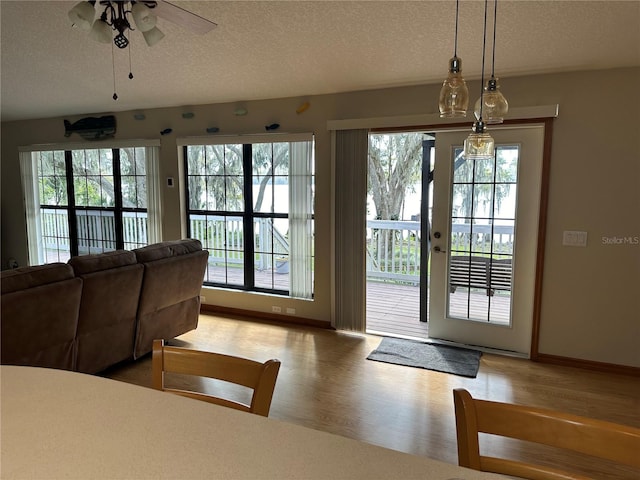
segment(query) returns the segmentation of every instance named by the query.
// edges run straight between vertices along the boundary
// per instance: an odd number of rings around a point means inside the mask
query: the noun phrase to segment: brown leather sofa
[[[0,360],[2,364],[39,366],[95,373],[124,360],[138,358],[151,351],[153,338],[170,339],[196,328],[200,306],[200,291],[209,254],[196,239],[185,239],[156,244],[131,251],[122,250],[100,254],[74,257],[67,264],[59,263],[3,271],[1,275],[1,341]]]

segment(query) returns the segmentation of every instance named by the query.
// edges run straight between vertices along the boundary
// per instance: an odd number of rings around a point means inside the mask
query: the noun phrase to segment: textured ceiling
[[[453,49],[455,1],[176,1],[171,2],[217,23],[218,27],[205,35],[198,35],[160,18],[157,26],[167,34],[153,49],[146,46],[139,32],[133,32],[131,58],[134,80],[128,80],[129,57],[126,51],[115,50],[116,83],[119,100],[113,101],[112,47],[91,41],[83,30],[71,27],[66,13],[77,1],[1,1],[1,111],[2,121],[150,108],[228,102],[352,91],[383,87],[439,82],[444,78]],[[496,75],[503,78],[516,75],[640,65],[640,1],[501,0],[498,4]],[[463,73],[468,80],[480,77],[483,3],[477,0],[462,0],[460,6],[458,54],[463,59]]]

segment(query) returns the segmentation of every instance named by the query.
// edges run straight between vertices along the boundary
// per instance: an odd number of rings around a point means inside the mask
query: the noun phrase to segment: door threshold
[[[366,334],[377,336],[397,338],[409,340],[413,340],[425,342],[428,340],[423,337],[419,337],[386,332],[374,330],[366,330]]]
[[[462,348],[472,349],[480,351],[484,353],[488,353],[498,355],[526,359],[530,359],[530,355],[525,353],[482,346],[460,343],[436,338],[430,337],[426,340],[431,343],[434,343]]]

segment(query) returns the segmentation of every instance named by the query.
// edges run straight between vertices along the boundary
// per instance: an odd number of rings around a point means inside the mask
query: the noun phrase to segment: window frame
[[[184,194],[185,230],[188,237],[197,238],[191,228],[191,215],[200,215],[220,218],[241,217],[243,227],[243,241],[242,284],[208,280],[205,274],[204,286],[301,298],[294,294],[290,276],[287,289],[276,287],[272,272],[271,288],[256,285],[255,269],[257,260],[255,254],[271,256],[273,273],[275,269],[277,252],[272,249],[268,252],[256,252],[254,241],[256,234],[255,226],[257,220],[272,219],[270,220],[285,219],[291,223],[291,207],[285,212],[274,212],[254,211],[253,181],[254,177],[254,146],[258,144],[268,144],[306,142],[310,143],[311,168],[308,174],[313,191],[315,187],[315,169],[314,156],[315,142],[313,134],[273,134],[269,135],[231,136],[189,138],[178,140],[178,145],[181,149],[182,159]],[[243,199],[243,210],[201,209],[191,209],[190,180],[192,176],[189,167],[189,147],[204,147],[213,145],[240,145],[242,153]],[[311,269],[315,271],[314,234],[310,249]],[[312,227],[315,221],[315,209],[313,199],[310,206],[310,220]],[[274,167],[270,174],[272,181],[283,173],[276,172]],[[309,298],[313,298],[313,280],[311,280],[311,290]],[[291,178],[290,168],[286,177]],[[225,259],[229,251],[225,248]],[[230,278],[225,271],[225,279]],[[206,242],[202,244],[207,248]],[[291,183],[287,184],[291,189]]]
[[[159,198],[156,194],[159,182],[157,176],[158,166],[152,164],[157,163],[159,142],[153,141],[131,141],[97,145],[93,143],[74,143],[55,145],[19,147],[22,181],[23,185],[27,226],[27,241],[29,245],[29,265],[49,263],[53,261],[64,262],[73,257],[83,254],[93,254],[128,248],[135,248],[155,242],[160,241],[160,230],[158,222],[160,215],[160,204],[151,206],[153,202],[159,203]],[[73,175],[73,151],[104,150],[111,152],[111,172],[106,175],[113,177],[113,205],[102,206],[77,205],[74,186],[77,179],[82,179],[82,175]],[[121,151],[126,148],[144,149],[146,193],[146,207],[132,206],[123,206]],[[41,204],[40,180],[47,176],[41,162],[41,154],[51,151],[53,160],[56,152],[62,152],[64,159],[64,173],[56,176],[64,178],[66,183],[65,199],[58,205]],[[100,237],[85,239],[98,242],[99,247],[88,247],[86,251],[80,248],[81,241],[78,230],[78,222],[83,213],[89,211],[102,213],[108,212],[113,218],[114,241]],[[55,251],[56,258],[51,257],[45,247],[45,234],[42,224],[42,210],[51,211],[64,211],[66,216],[66,232],[56,236],[58,248]],[[146,226],[146,243],[125,243],[123,217],[127,213],[144,214]],[[66,254],[67,250],[58,247],[68,241],[68,259]],[[136,177],[141,176],[134,172],[131,176]],[[150,188],[154,189],[154,195],[151,195]]]

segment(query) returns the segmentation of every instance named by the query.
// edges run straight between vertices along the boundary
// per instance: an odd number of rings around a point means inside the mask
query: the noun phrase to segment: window
[[[149,181],[152,172],[156,172],[156,147],[128,146],[120,148],[78,148],[66,150],[29,151],[21,152],[21,165],[25,194],[30,261],[31,265],[54,262],[65,262],[72,256],[98,253],[120,249],[133,249],[159,240],[159,225],[154,214],[149,219],[149,183],[157,191],[156,180]],[[150,210],[157,212],[157,207]]]
[[[186,177],[186,199],[188,223],[188,236],[199,239],[210,254],[205,280],[205,285],[281,294],[302,298],[311,298],[313,294],[313,272],[314,266],[313,243],[314,231],[313,202],[314,180],[313,139],[311,135],[251,137],[251,143],[245,138],[218,144],[184,145],[184,158]]]

